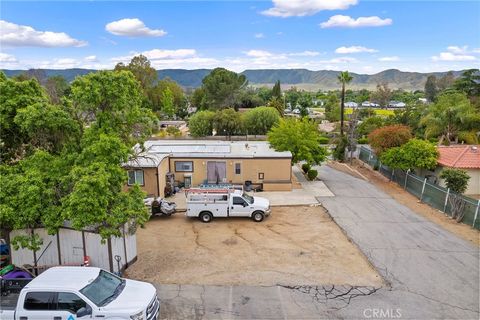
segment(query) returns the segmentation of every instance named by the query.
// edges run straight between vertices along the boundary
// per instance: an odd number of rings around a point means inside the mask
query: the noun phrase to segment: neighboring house
[[[369,107],[376,108],[380,106],[379,104],[368,101],[365,101],[361,103],[361,107]]]
[[[403,102],[397,101],[390,101],[388,105],[389,108],[405,108],[406,106],[407,105]]]
[[[445,168],[458,168],[467,171],[470,178],[467,190],[464,194],[469,195],[480,195],[480,151],[478,145],[455,145],[451,146],[439,146],[438,149],[439,153],[438,166],[434,173],[438,178],[441,171]],[[440,185],[445,187],[444,181],[439,179]]]
[[[140,152],[138,145],[136,149],[139,154],[123,166],[128,172],[128,182],[126,187],[138,183],[147,194],[164,197],[169,184],[172,180],[186,186],[196,186],[207,183],[212,184],[230,183],[243,185],[247,180],[254,184],[261,184],[264,191],[280,191],[291,190],[291,165],[292,155],[289,151],[283,152],[277,152],[270,147],[267,141],[232,141],[188,140],[150,140],[143,143],[146,151]]]
[[[345,107],[353,108],[357,108],[358,106],[359,105],[355,102],[349,101],[350,102],[346,102],[345,105],[344,103]]]

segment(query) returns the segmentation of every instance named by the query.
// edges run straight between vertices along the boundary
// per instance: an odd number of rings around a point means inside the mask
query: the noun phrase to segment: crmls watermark
[[[372,308],[368,308],[364,309],[363,314],[364,318],[371,319],[398,319],[402,317],[401,310],[400,308],[394,309]]]

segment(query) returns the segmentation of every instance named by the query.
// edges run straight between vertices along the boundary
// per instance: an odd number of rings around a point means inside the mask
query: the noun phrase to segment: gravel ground
[[[301,285],[324,284],[381,286],[383,283],[381,278],[355,246],[347,238],[321,207],[274,207],[271,216],[261,223],[255,223],[249,219],[237,218],[217,219],[207,225],[195,219],[187,219],[181,212],[169,218],[155,218],[148,222],[145,229],[138,230],[137,236],[138,261],[127,270],[127,276],[131,278],[164,284],[244,285],[268,286],[273,285]]]

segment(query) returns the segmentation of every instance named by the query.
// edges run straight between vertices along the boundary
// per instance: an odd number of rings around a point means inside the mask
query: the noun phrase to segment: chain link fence
[[[449,199],[453,193],[448,189],[428,182],[426,178],[419,177],[407,171],[396,169],[391,169],[381,164],[379,160],[371,150],[364,146],[361,146],[359,154],[359,159],[376,169],[387,178],[397,183],[410,193],[414,195],[422,201],[439,210],[451,217],[451,206]],[[478,216],[480,207],[480,200],[473,199],[462,195],[464,203],[464,216],[462,222],[471,226],[476,229],[480,229],[480,220]]]

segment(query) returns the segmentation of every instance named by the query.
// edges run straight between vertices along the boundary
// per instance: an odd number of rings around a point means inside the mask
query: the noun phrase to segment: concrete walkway
[[[255,287],[241,286],[202,286],[156,285],[162,302],[160,319],[380,319],[479,319],[479,252],[477,248],[411,211],[371,184],[323,165],[319,170],[320,176],[335,197],[318,197],[334,220],[364,253],[387,282],[381,288],[324,285]]]

